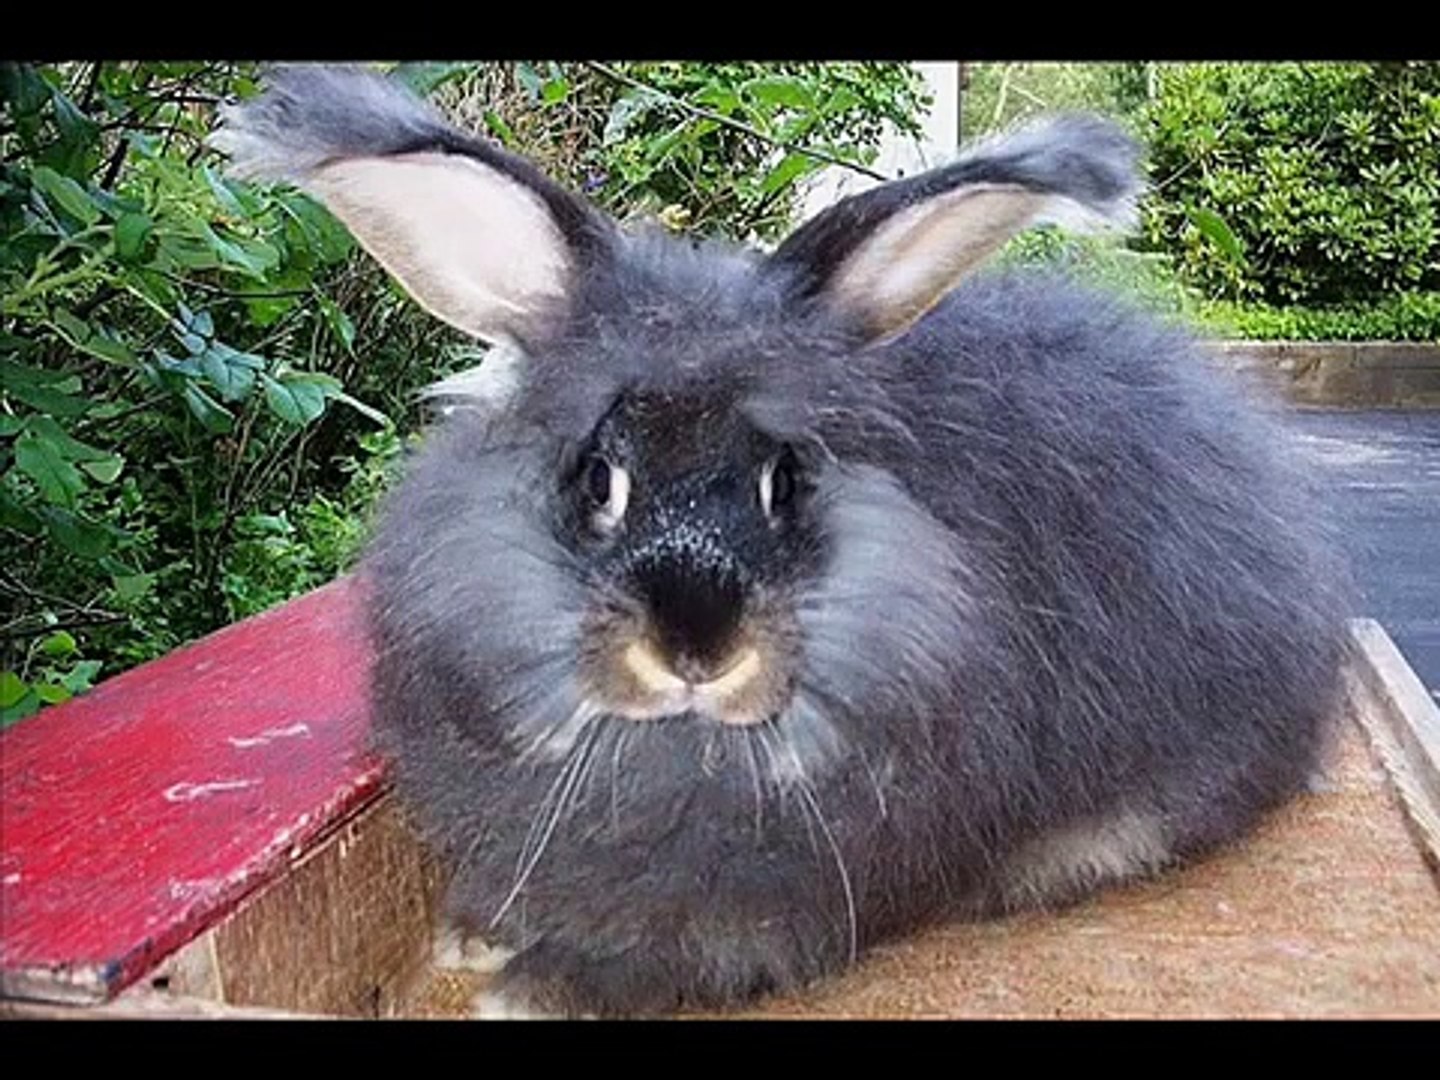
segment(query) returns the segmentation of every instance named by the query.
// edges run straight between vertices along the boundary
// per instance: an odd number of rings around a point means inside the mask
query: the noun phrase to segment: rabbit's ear
[[[265,94],[222,112],[223,124],[210,143],[232,157],[231,172],[241,176],[290,180],[319,199],[348,226],[359,241],[428,311],[469,333],[493,342],[510,336],[553,299],[567,294],[573,275],[609,245],[610,221],[545,177],[530,163],[450,127],[430,108],[397,83],[362,68],[292,65],[271,71]]]
[[[1046,220],[1073,225],[1130,224],[1138,191],[1135,143],[1111,122],[1078,114],[1057,118],[974,148],[949,165],[852,196],[823,211],[789,237],[770,258],[771,266],[789,276],[796,299],[825,298],[859,320],[875,338],[890,335],[909,327],[963,277],[1017,232]]]

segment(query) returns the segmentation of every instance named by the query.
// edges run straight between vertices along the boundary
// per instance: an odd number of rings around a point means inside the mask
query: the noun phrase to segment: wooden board
[[[0,996],[96,1002],[109,998],[228,914],[252,892],[275,881],[323,837],[379,793],[382,768],[368,750],[367,658],[354,583],[345,580],[101,684],[94,691],[0,734],[0,805],[4,838],[0,850]]]

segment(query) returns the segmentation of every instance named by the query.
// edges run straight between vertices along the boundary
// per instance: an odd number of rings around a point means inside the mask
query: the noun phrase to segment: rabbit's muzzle
[[[689,714],[741,726],[769,721],[789,702],[793,666],[788,635],[777,633],[775,614],[748,582],[738,562],[717,542],[692,536],[683,544],[652,548],[630,564],[628,591],[636,602],[622,611],[612,607],[591,616],[585,632],[586,649],[581,669],[591,703],[602,712],[637,720],[656,720]]]

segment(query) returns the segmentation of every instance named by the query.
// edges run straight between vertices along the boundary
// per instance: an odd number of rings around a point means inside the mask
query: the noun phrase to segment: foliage
[[[423,313],[394,286],[325,210],[293,189],[232,183],[205,144],[218,100],[256,92],[256,64],[109,62],[0,66],[0,539],[7,554],[0,569],[0,723],[9,723],[117,671],[319,584],[346,568],[363,539],[367,514],[419,420],[416,390],[474,357],[474,346]],[[795,152],[801,145],[852,163],[873,158],[883,124],[909,125],[921,92],[913,73],[900,64],[446,64],[400,64],[395,73],[476,129],[487,132],[613,209],[658,212],[671,226],[765,238],[778,232],[814,159]]]
[[[1216,335],[1263,338],[1435,340],[1440,334],[1440,230],[1440,64],[1309,64],[991,63],[972,65],[963,113],[967,135],[980,135],[1040,112],[1077,108],[1109,112],[1146,144],[1151,185],[1141,206],[1143,235],[1127,249],[1039,232],[1012,244],[1010,258],[1062,265],[1070,272],[1139,293],[1142,302],[1185,319]]]
[[[1175,272],[1172,259],[1164,253],[1134,251],[1113,235],[1081,235],[1046,226],[1027,231],[1011,240],[996,259],[997,268],[1021,266],[1052,271],[1105,290],[1123,295],[1156,314],[1192,324],[1202,318],[1203,301],[1199,294],[1184,283]]]
[[[1398,292],[1372,305],[1325,307],[1277,307],[1256,303],[1242,303],[1222,300],[1204,302],[1200,315],[1204,326],[1218,336],[1237,339],[1326,341],[1331,340],[1360,341],[1404,340],[1426,342],[1440,341],[1440,292]]]
[[[1149,310],[1212,337],[1235,339],[1320,341],[1333,340],[1440,341],[1440,292],[1397,292],[1374,303],[1331,307],[1275,306],[1258,302],[1208,299],[1178,274],[1175,257],[1167,253],[1133,250],[1113,237],[1076,235],[1047,227],[1028,231],[1010,241],[997,260],[998,266],[1022,266],[1057,271],[1070,277],[1125,296]]]
[[[1148,98],[1156,64],[1128,62],[988,62],[967,65],[967,79],[962,91],[962,133],[968,141],[1023,122],[1038,115],[1066,111],[1096,111],[1110,115],[1131,126],[1138,126],[1138,111]]]
[[[654,214],[674,229],[770,241],[786,229],[803,180],[831,159],[860,166],[874,160],[885,125],[913,134],[919,132],[916,116],[927,105],[922,82],[911,67],[897,63],[632,62],[617,64],[520,64],[488,66],[453,81],[436,95],[460,121],[491,134],[540,163],[550,173],[622,217]]]
[[[1398,292],[1440,290],[1440,63],[1390,63],[1180,64],[1159,66],[1157,95],[1142,113],[1156,191],[1145,203],[1144,231],[1151,247],[1176,252],[1180,274],[1212,297],[1263,302],[1271,305],[1350,306],[1380,302]],[[1236,241],[1228,245],[1213,225],[1217,215]]]
[[[30,688],[5,706],[7,719],[65,688],[152,657],[254,609],[240,583],[253,570],[254,523],[267,515],[302,514],[327,494],[345,490],[344,450],[407,411],[409,393],[432,369],[415,363],[416,347],[437,346],[443,336],[354,251],[346,230],[316,204],[290,188],[260,189],[230,182],[203,144],[218,97],[254,92],[252,64],[94,63],[1,67],[0,276],[0,530],[7,555],[0,573],[0,635],[8,697]],[[320,552],[308,584],[338,572],[344,552],[334,545]],[[70,641],[69,669],[35,642]],[[365,367],[356,347],[364,334]]]

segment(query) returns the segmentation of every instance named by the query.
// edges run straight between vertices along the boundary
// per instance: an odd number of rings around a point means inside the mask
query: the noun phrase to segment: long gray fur
[[[1193,858],[1244,835],[1264,813],[1301,790],[1341,709],[1346,581],[1305,474],[1291,463],[1285,428],[1221,375],[1201,346],[1117,301],[1044,276],[985,275],[966,281],[898,338],[876,345],[821,302],[832,269],[891,212],[961,182],[1017,182],[1113,208],[1134,192],[1134,147],[1109,124],[1070,119],[837,207],[800,230],[770,259],[654,234],[620,235],[577,281],[564,315],[525,343],[527,359],[499,417],[456,410],[434,430],[387,503],[363,569],[373,589],[376,725],[403,796],[455,871],[452,913],[517,953],[499,977],[505,992],[545,1009],[622,1014],[729,1004],[838,970],[867,946],[935,919],[995,912],[1016,902],[1002,877],[1016,853],[1097,822],[1147,821],[1170,859]],[[578,526],[567,476],[619,400],[656,405],[631,431],[637,492],[655,477],[682,476],[653,520],[683,520],[699,495],[750,483],[744,438],[780,439],[799,449],[813,485],[792,535],[750,528],[740,510],[719,525],[758,607],[794,613],[785,648],[799,656],[793,704],[768,723],[736,729],[687,715],[647,723],[584,713],[579,688],[589,613],[632,603],[622,572],[627,539],[598,547]],[[391,152],[432,123],[385,95],[299,104],[293,90],[233,123],[270,141],[250,159],[312,166],[322,153]],[[1063,889],[1033,899],[1056,904],[1074,897]],[[303,132],[281,131],[299,107]]]

